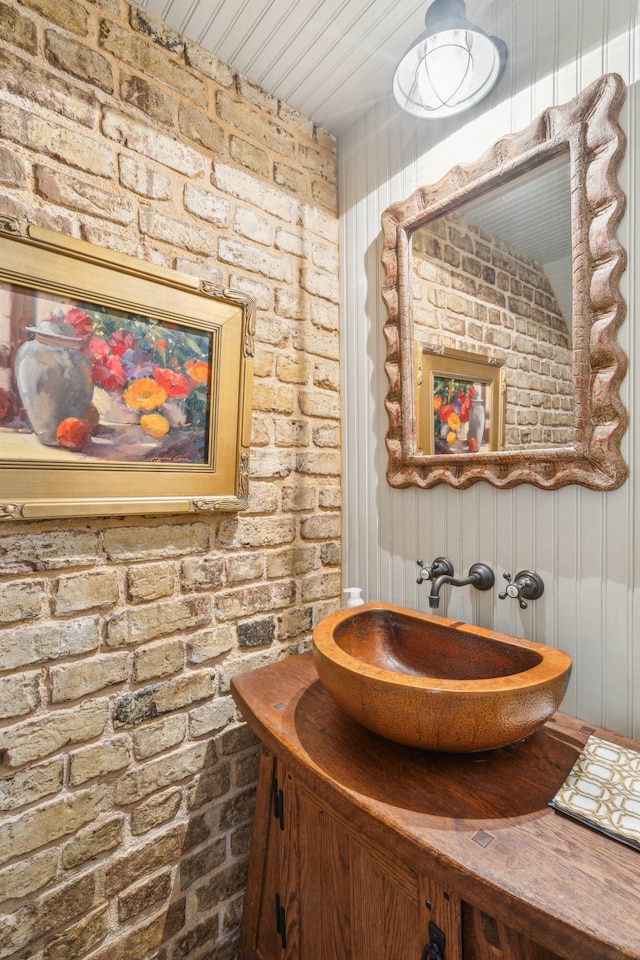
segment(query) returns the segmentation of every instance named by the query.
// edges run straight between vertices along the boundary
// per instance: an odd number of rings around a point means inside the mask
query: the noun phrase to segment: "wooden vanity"
[[[234,678],[231,691],[244,716],[262,743],[255,817],[242,929],[242,960],[424,960],[438,955],[424,948],[434,942],[444,960],[640,960],[640,852],[570,820],[548,807],[590,733],[637,748],[638,743],[558,714],[525,741],[487,753],[462,755],[440,754],[404,747],[373,735],[342,713],[322,688],[309,653]]]

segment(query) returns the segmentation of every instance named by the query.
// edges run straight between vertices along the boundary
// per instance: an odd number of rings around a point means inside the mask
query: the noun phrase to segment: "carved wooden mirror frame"
[[[627,311],[619,287],[619,279],[626,266],[626,254],[617,239],[617,228],[625,209],[625,197],[617,182],[617,173],[627,142],[617,120],[627,90],[621,78],[613,73],[599,79],[566,105],[548,108],[527,129],[499,140],[473,164],[453,167],[438,183],[420,188],[404,201],[391,205],[382,216],[384,243],[381,259],[386,274],[382,292],[388,316],[384,329],[387,351],[385,367],[390,386],[385,400],[389,421],[386,443],[388,454],[387,481],[394,487],[418,486],[424,489],[443,482],[462,489],[482,479],[502,489],[526,482],[549,490],[576,483],[597,490],[612,490],[624,483],[629,471],[619,449],[629,419],[618,393],[627,368],[627,357],[617,341],[617,332]],[[574,420],[574,445],[560,448],[426,456],[417,452],[410,271],[411,232],[417,227],[568,150],[570,158],[572,265]]]

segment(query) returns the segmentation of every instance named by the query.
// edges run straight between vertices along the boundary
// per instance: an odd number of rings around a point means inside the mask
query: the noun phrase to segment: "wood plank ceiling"
[[[136,0],[136,5],[157,16],[271,93],[284,100],[325,129],[337,136],[374,103],[391,95],[391,82],[396,65],[405,50],[423,29],[428,0]]]
[[[392,76],[401,56],[424,28],[424,16],[431,0],[132,0],[136,5],[158,17],[269,92],[287,102],[320,126],[338,136],[374,104],[391,96]],[[563,263],[571,244],[566,227],[570,221],[567,209],[557,203],[558,189],[540,190],[540,183],[522,185],[528,216],[523,218],[522,203],[477,203],[477,224],[493,231],[553,269],[553,262]],[[490,0],[468,0],[467,17],[492,34],[494,26]],[[555,290],[569,322],[571,315],[571,290],[566,288]],[[557,244],[549,244],[549,225],[558,224]],[[560,194],[566,194],[565,182],[562,178]],[[496,211],[500,212],[498,222],[494,222]]]

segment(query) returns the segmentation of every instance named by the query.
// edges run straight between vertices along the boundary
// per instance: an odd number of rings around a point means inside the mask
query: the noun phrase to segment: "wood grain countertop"
[[[332,701],[319,682],[311,654],[302,654],[239,676],[232,681],[232,693],[245,719],[264,745],[286,763],[295,779],[340,819],[374,843],[388,846],[390,856],[419,865],[436,881],[455,889],[460,897],[569,960],[640,960],[640,852],[557,813],[548,806],[592,731],[603,738],[640,750],[639,743],[558,713],[527,740],[493,751],[467,755],[439,754],[405,747],[374,735],[346,716]]]

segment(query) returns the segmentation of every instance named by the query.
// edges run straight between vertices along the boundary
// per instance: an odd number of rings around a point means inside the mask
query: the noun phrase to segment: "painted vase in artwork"
[[[485,410],[483,401],[480,398],[472,400],[471,405],[468,422],[468,440],[475,440],[473,450],[479,450],[483,442],[485,427]]]
[[[83,342],[72,326],[59,319],[52,318],[27,329],[34,334],[34,339],[23,343],[17,353],[15,364],[15,377],[22,402],[34,432],[44,445],[57,445],[56,431],[60,423],[68,418],[83,418],[92,399],[93,389],[91,363],[78,348]]]

